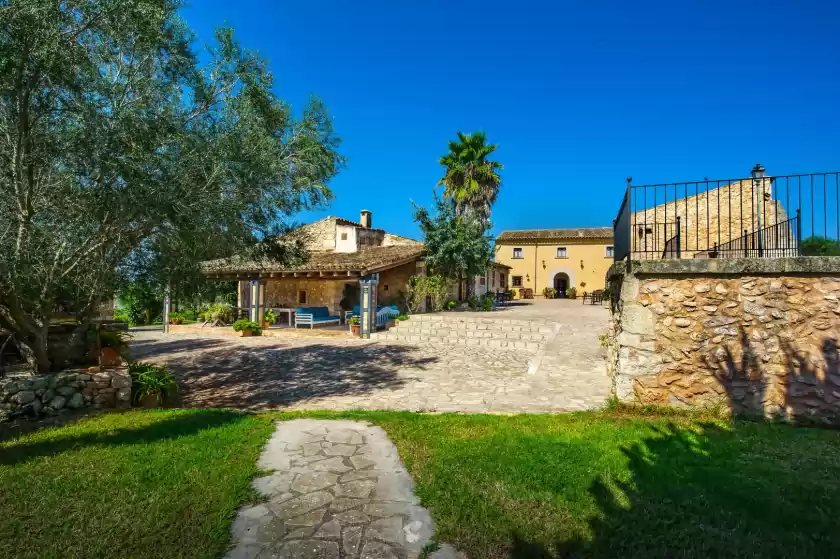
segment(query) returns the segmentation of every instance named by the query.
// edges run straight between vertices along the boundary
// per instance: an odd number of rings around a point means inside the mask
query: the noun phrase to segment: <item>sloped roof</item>
[[[614,232],[612,227],[600,227],[596,228],[582,228],[548,229],[516,230],[504,231],[497,237],[496,242],[529,241],[579,239],[612,239]]]
[[[210,275],[227,275],[233,273],[247,274],[262,273],[301,273],[322,272],[359,274],[363,275],[398,266],[420,257],[425,247],[421,245],[401,245],[366,248],[356,252],[345,253],[329,251],[313,251],[307,262],[296,266],[285,266],[271,260],[256,261],[235,257],[206,262],[203,270]]]

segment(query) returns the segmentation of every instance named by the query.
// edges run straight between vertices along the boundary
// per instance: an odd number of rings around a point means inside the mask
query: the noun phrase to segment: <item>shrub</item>
[[[557,294],[557,290],[551,287],[547,287],[543,289],[543,294],[546,299],[553,299],[555,298]]]
[[[224,322],[231,322],[233,315],[233,310],[230,304],[224,303],[215,303],[208,306],[205,312],[205,319],[209,321],[217,320],[221,320]]]
[[[271,323],[275,323],[277,321],[277,317],[275,313],[271,310],[270,309],[265,312],[264,317],[264,321]]]
[[[449,281],[442,276],[424,276],[416,275],[410,277],[408,283],[408,292],[406,298],[408,310],[415,314],[427,296],[431,298],[432,310],[439,311],[443,310],[446,302],[446,298],[449,291]]]
[[[517,293],[517,290],[512,288],[509,290],[509,294],[511,298],[512,298],[516,297]]]
[[[485,296],[481,300],[481,307],[483,311],[492,311],[494,304],[494,298]]]
[[[360,325],[360,317],[358,316],[353,316],[348,320],[348,324],[353,325]],[[398,317],[398,321],[402,319]]]
[[[566,291],[566,296],[571,299],[575,299],[577,294],[577,291],[575,287],[568,287]]]
[[[232,327],[234,331],[240,332],[246,330],[250,330],[256,333],[261,333],[261,327],[255,322],[251,321],[247,319],[239,319],[233,323]]]
[[[125,311],[119,308],[115,308],[114,315],[114,319],[121,322],[128,324],[128,326],[132,327],[136,325],[132,320],[129,314]]]
[[[479,298],[477,296],[473,295],[468,298],[467,302],[469,306],[469,308],[473,310],[477,310],[481,306],[481,302]]]
[[[452,311],[450,310],[455,310],[457,307],[457,302],[453,300],[451,300],[446,303],[446,309]]]
[[[409,316],[408,316],[404,314],[400,314],[396,319],[398,321],[404,321],[409,320]]]
[[[157,366],[136,361],[128,363],[128,371],[132,380],[132,398],[135,403],[147,396],[154,395],[159,403],[179,390],[173,374],[166,366]]]

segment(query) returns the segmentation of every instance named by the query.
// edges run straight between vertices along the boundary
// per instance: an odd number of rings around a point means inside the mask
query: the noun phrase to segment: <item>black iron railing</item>
[[[840,242],[840,172],[772,177],[766,176],[763,168],[757,165],[751,177],[738,179],[632,186],[629,179],[626,193],[615,222],[615,259],[722,258],[776,258],[802,255],[803,240],[822,236],[829,243]]]

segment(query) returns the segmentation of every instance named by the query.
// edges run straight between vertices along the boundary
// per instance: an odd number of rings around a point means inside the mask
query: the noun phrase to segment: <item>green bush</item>
[[[575,299],[577,294],[577,291],[575,287],[568,287],[566,291],[566,296],[571,299]]]
[[[275,313],[271,310],[270,309],[265,312],[264,317],[264,321],[274,324],[277,321],[277,317]]]
[[[169,312],[169,319],[170,323],[176,325],[181,324],[185,321],[185,317],[183,313],[179,312]]]
[[[555,298],[557,294],[557,290],[551,287],[547,287],[543,289],[543,294],[546,299],[553,299]]]
[[[150,395],[154,395],[159,403],[178,391],[178,387],[173,374],[166,366],[157,366],[145,363],[133,361],[128,363],[128,371],[132,380],[132,399],[136,403],[145,397]]]
[[[99,335],[99,346],[103,348],[111,348],[117,351],[120,355],[124,355],[129,350],[129,342],[132,337],[129,333],[121,330],[100,330]],[[94,336],[90,343],[91,347],[96,347],[96,330],[91,328],[90,333]]]
[[[233,310],[230,304],[224,303],[215,303],[208,306],[204,312],[206,320],[210,321],[217,320],[221,320],[226,323],[231,321],[233,317]]]
[[[477,296],[473,295],[468,298],[467,302],[468,304],[470,309],[475,310],[479,309],[481,306],[481,302],[480,300]]]
[[[445,309],[450,310],[455,310],[457,307],[457,302],[453,300],[451,300],[446,303]]]
[[[132,320],[131,316],[125,311],[119,308],[115,308],[114,315],[114,319],[121,322],[128,324],[128,326],[132,327],[136,325]]]
[[[820,236],[812,236],[803,240],[801,244],[801,251],[804,256],[836,256],[840,255],[840,242]]]
[[[509,294],[511,298],[515,298],[517,294],[517,290],[512,288],[509,290]]]
[[[405,314],[401,314],[395,319],[398,321],[404,321],[409,320],[409,316],[408,316]]]
[[[233,323],[232,327],[234,331],[240,332],[246,330],[250,330],[257,334],[261,333],[262,328],[255,322],[243,318],[238,320]]]
[[[481,307],[483,311],[492,311],[493,309],[494,303],[494,299],[489,297],[483,297],[481,300]]]
[[[348,324],[353,325],[360,325],[360,317],[358,316],[353,316],[348,320]]]
[[[415,313],[423,303],[427,297],[431,297],[432,310],[437,311],[443,310],[446,303],[446,298],[449,291],[450,284],[448,279],[442,276],[426,276],[416,275],[410,277],[408,283],[408,291],[406,299],[406,303],[409,311]]]

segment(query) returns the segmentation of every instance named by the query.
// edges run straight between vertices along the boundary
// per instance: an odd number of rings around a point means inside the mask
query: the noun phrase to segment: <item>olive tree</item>
[[[323,104],[315,97],[297,113],[273,93],[273,79],[265,61],[240,46],[231,29],[218,29],[214,42],[201,53],[190,30],[178,16],[181,0],[11,0],[0,3],[0,329],[11,332],[20,351],[38,372],[51,370],[47,330],[58,301],[68,301],[82,323],[104,299],[110,298],[122,275],[139,265],[175,289],[197,279],[200,261],[215,257],[261,251],[279,259],[300,257],[299,247],[270,243],[295,212],[322,204],[331,197],[327,184],[344,162]]]

